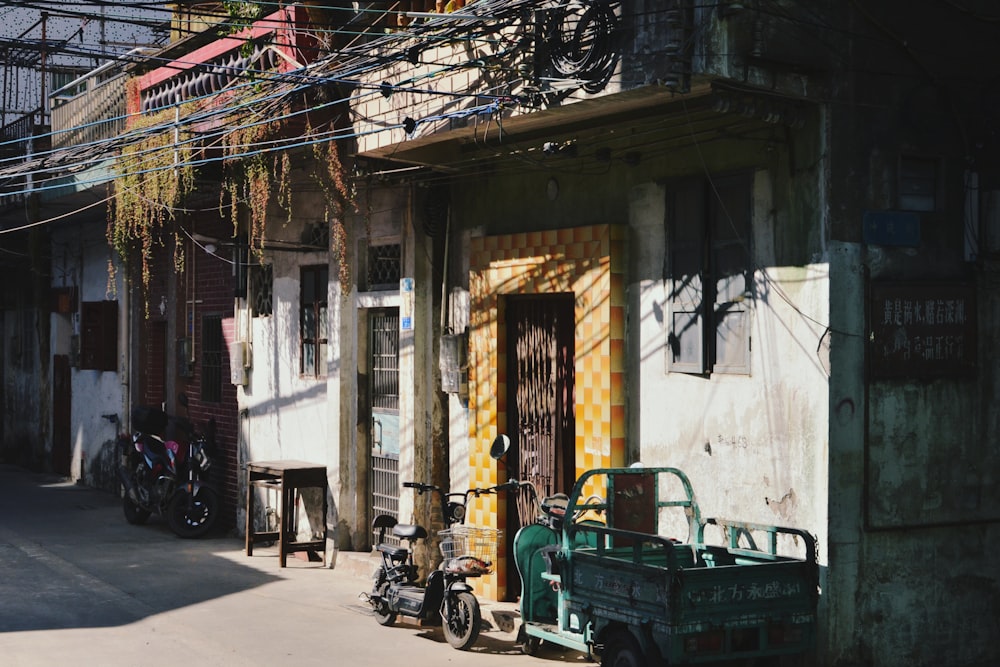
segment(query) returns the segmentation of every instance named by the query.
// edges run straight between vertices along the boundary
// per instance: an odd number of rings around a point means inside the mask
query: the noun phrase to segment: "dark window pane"
[[[681,183],[671,192],[668,204],[669,225],[668,234],[671,244],[670,265],[672,318],[669,342],[670,346],[669,369],[676,372],[704,373],[703,313],[705,306],[704,282],[703,284],[705,224],[704,184],[699,180],[690,180]]]
[[[327,373],[326,352],[328,321],[327,299],[328,281],[328,266],[302,267],[300,275],[301,282],[300,293],[300,337],[301,359],[300,371],[303,375],[321,377]]]
[[[117,371],[118,305],[117,301],[82,302],[80,348],[80,368],[104,371]],[[31,341],[31,337],[25,336],[25,340]]]
[[[315,370],[315,348],[311,342],[302,345],[302,374],[307,375],[313,374]]]
[[[670,260],[667,275],[670,287],[669,371],[699,373],[712,372],[749,372],[749,352],[748,301],[752,296],[752,265],[750,247],[752,198],[750,173],[680,181],[669,192],[667,207]]]
[[[316,314],[311,304],[304,304],[302,312],[302,336],[304,340],[314,340],[316,336]]]

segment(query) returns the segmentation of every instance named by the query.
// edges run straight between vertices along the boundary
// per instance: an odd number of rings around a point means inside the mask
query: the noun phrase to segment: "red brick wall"
[[[238,471],[237,466],[238,419],[237,387],[230,383],[230,368],[227,348],[230,341],[234,340],[234,281],[231,260],[232,254],[229,246],[218,245],[217,256],[208,255],[204,249],[188,241],[184,273],[177,276],[181,283],[178,293],[184,293],[186,273],[194,277],[186,286],[189,296],[194,295],[194,333],[195,357],[194,376],[183,383],[189,398],[189,417],[201,428],[214,418],[216,426],[216,441],[215,458],[210,479],[223,498],[224,510],[220,521],[228,529],[235,529],[235,510],[238,501],[237,494]],[[202,318],[206,315],[218,315],[222,317],[223,339],[221,401],[217,403],[202,401]],[[231,233],[231,224],[221,221],[213,226],[199,224],[197,233],[216,238],[227,238]]]
[[[140,357],[137,361],[137,402],[147,405],[159,405],[165,401],[181,416],[188,416],[198,429],[205,430],[213,418],[216,426],[214,462],[208,478],[223,498],[223,514],[220,518],[220,526],[228,531],[234,529],[238,479],[237,458],[238,424],[237,389],[231,382],[227,344],[234,339],[234,281],[231,261],[231,246],[219,245],[218,256],[209,256],[203,249],[184,236],[185,258],[183,271],[176,271],[171,247],[157,248],[150,285],[145,299],[149,301],[147,318],[140,305]],[[202,317],[216,314],[222,318],[223,338],[221,402],[202,401]],[[167,321],[173,317],[176,323],[176,338],[192,335],[195,353],[192,377],[182,377],[175,371],[176,385],[168,398],[166,385],[167,368],[179,369],[177,341],[167,339]],[[226,241],[231,233],[231,225],[222,220],[208,224],[198,221],[197,233]],[[168,280],[174,280],[176,297],[171,304],[166,298]],[[188,411],[176,404],[176,395],[182,392],[189,397]],[[193,300],[193,327],[188,326],[190,315]],[[164,314],[160,312],[161,299],[165,304]],[[194,223],[183,223],[190,230]]]

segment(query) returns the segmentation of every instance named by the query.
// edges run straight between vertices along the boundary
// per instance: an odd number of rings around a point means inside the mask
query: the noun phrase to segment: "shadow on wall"
[[[16,436],[5,440],[0,446],[0,462],[16,465],[35,472],[46,471],[47,457],[42,451],[37,451],[33,444],[33,439],[28,436]]]
[[[96,454],[86,461],[86,465],[82,471],[79,483],[120,496],[120,481],[117,471],[120,457],[117,440],[106,440],[101,445]]]

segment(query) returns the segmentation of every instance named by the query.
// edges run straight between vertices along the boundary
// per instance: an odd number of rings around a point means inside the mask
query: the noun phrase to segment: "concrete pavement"
[[[457,652],[446,643],[439,628],[421,628],[401,621],[391,628],[378,627],[358,593],[367,589],[374,561],[362,554],[341,554],[336,569],[291,557],[286,568],[279,568],[276,549],[255,547],[253,558],[245,556],[241,538],[219,535],[192,541],[177,539],[163,521],[154,517],[147,526],[130,526],[123,518],[119,499],[108,493],[70,484],[62,479],[0,464],[0,664],[9,667],[60,665],[140,666],[213,665],[386,665],[398,663],[414,667],[449,665],[533,667],[540,665],[588,664],[580,653],[544,647],[538,656],[522,656],[491,611],[509,611],[513,606],[484,604],[484,616],[490,623],[471,652]]]

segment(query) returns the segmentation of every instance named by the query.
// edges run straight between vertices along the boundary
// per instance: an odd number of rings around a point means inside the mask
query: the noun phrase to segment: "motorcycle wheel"
[[[169,504],[167,511],[167,518],[169,526],[179,537],[187,539],[201,537],[208,533],[214,525],[219,511],[219,501],[217,493],[209,487],[201,487],[192,499],[186,491],[180,490],[175,493]]]
[[[481,626],[481,613],[479,603],[473,594],[465,591],[454,594],[447,594],[449,598],[443,608],[443,629],[446,640],[454,648],[460,650],[467,650],[473,645],[478,637]]]
[[[134,502],[127,492],[123,499],[123,512],[126,520],[129,524],[136,525],[141,525],[145,524],[150,516],[150,512],[144,509]]]
[[[384,575],[382,575],[382,581],[376,583],[375,590],[375,594],[379,597],[379,601],[374,604],[374,616],[377,622],[383,626],[389,626],[393,625],[397,617],[396,612],[392,611],[386,600],[390,583],[384,579]]]

